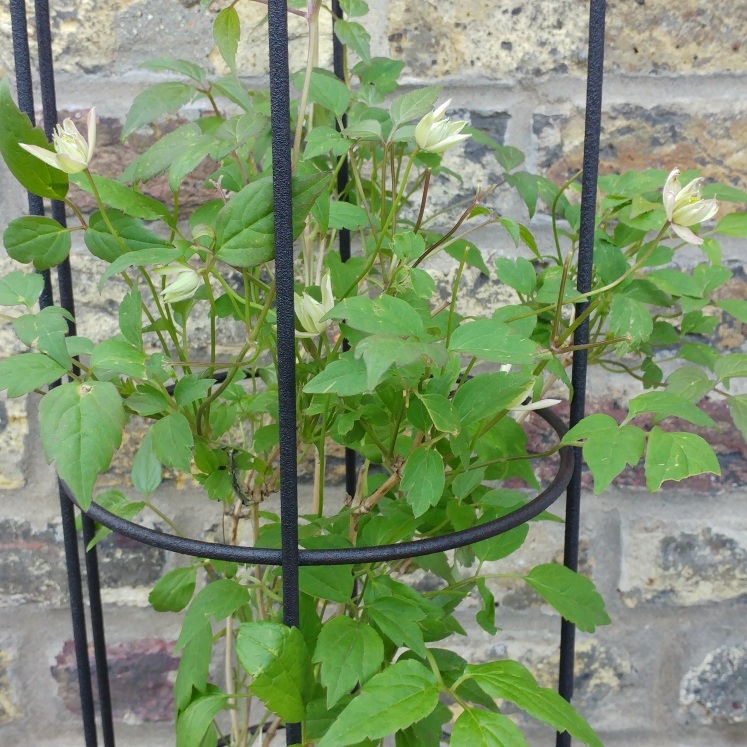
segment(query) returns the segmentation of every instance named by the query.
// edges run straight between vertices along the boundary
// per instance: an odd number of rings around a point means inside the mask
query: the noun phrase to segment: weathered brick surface
[[[14,657],[12,649],[9,647],[0,646],[0,726],[17,720],[23,717],[23,709],[19,701],[13,669],[14,665]]]
[[[173,655],[174,642],[147,638],[129,641],[120,644],[107,646],[107,655],[114,713],[115,719],[132,725],[153,722],[171,721],[173,717],[173,683],[179,659]],[[72,641],[66,641],[50,671],[57,684],[57,693],[68,710],[80,715],[80,700],[77,682],[77,666]],[[95,662],[91,648],[91,668],[95,678]]]
[[[743,146],[747,132],[747,112],[738,104],[716,110],[707,104],[702,107],[685,104],[655,104],[645,102],[612,105],[604,108],[600,158],[600,173],[618,173],[631,169],[659,168],[668,170],[677,166],[683,169],[696,168],[702,170],[704,176],[742,187],[747,184],[747,154]],[[532,127],[537,146],[537,167],[560,184],[580,170],[583,150],[584,116],[582,110],[567,108],[561,111],[539,111],[534,114]]]
[[[680,691],[680,702],[688,716],[703,724],[738,724],[747,722],[747,646],[743,644],[724,646],[711,651],[700,664],[689,670],[682,681]]]
[[[744,600],[747,592],[747,527],[741,522],[719,517],[708,527],[689,519],[678,522],[649,521],[633,522],[625,528],[621,577],[619,586],[623,601],[630,608],[642,603],[687,606],[708,605],[728,600]]]
[[[26,397],[10,399],[4,393],[0,398],[0,490],[14,489],[24,487],[25,479],[23,461],[26,438],[28,434],[28,421],[26,411]]]

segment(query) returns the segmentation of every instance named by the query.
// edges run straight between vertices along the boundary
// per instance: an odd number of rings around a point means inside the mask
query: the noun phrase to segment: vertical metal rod
[[[34,126],[35,124],[35,112],[32,82],[26,11],[24,0],[10,0],[10,7],[17,92],[19,109],[27,115]],[[53,305],[53,294],[49,269],[40,273],[44,279],[44,287],[40,299],[41,307]],[[44,208],[42,198],[29,192],[28,196],[29,214],[36,216],[44,216]]]
[[[95,548],[85,554],[87,584],[98,689],[98,696],[103,738],[105,747],[115,747],[112,708],[106,652],[105,632],[97,553]],[[44,127],[47,137],[50,141],[58,119],[51,38],[51,26],[48,0],[35,0],[35,8],[41,94],[44,119]],[[74,318],[75,312],[71,267],[69,256],[57,268],[60,303]],[[63,201],[52,201],[52,217],[63,226],[67,225],[65,207]],[[95,532],[94,521],[82,514],[84,547],[93,539]],[[75,321],[68,319],[68,334],[72,336],[77,333]]]
[[[81,701],[81,708],[85,743],[86,747],[97,747],[98,743],[96,730],[94,701],[87,640],[85,611],[77,535],[73,505],[67,497],[58,480],[58,485],[66,561],[76,660]]]
[[[282,559],[283,577],[283,621],[288,626],[299,627],[298,546],[297,460],[296,439],[296,393],[295,370],[296,346],[294,322],[294,284],[290,110],[287,9],[287,0],[268,0],[268,21],[272,139],[277,335],[281,511]],[[286,724],[286,740],[288,745],[300,744],[302,737],[301,724]]]
[[[355,495],[357,479],[357,465],[356,452],[352,449],[345,447],[345,478],[346,492],[351,498]],[[344,48],[342,43],[333,32],[333,61],[334,73],[341,81],[345,82],[345,69]],[[351,233],[349,229],[343,227],[339,232],[339,251],[342,262],[347,262],[351,255]],[[343,162],[338,172],[337,181],[338,198],[342,200],[349,180],[349,172],[346,154],[341,157]],[[332,0],[333,26],[336,19],[344,16],[339,0]],[[343,352],[350,349],[348,339],[343,339]],[[343,126],[347,125],[347,116],[343,114]]]
[[[582,194],[577,288],[580,293],[590,292],[592,283],[594,233],[596,221],[597,182],[601,127],[606,0],[590,0],[589,41],[584,152],[583,161]],[[575,571],[578,569],[581,484],[583,460],[580,448],[574,448],[574,473],[567,490],[564,560],[565,566]],[[575,626],[563,618],[561,625],[559,676],[559,694],[570,702],[573,696],[575,652]],[[584,417],[586,392],[587,350],[576,350],[573,355],[572,381],[574,392],[570,413],[570,427],[574,426]],[[589,339],[588,319],[575,332],[574,345],[586,345]],[[571,747],[571,737],[568,732],[557,733],[556,747]],[[581,314],[588,305],[588,300],[576,305],[576,315]]]

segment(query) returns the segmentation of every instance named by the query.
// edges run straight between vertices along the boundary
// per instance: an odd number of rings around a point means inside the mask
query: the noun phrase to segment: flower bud
[[[165,303],[171,304],[191,298],[196,292],[200,283],[200,275],[192,268],[186,265],[174,263],[151,271],[157,275],[162,275],[175,278],[159,293]]]
[[[53,136],[54,153],[40,146],[18,143],[21,147],[36,157],[55,168],[69,174],[78,173],[88,168],[94,152],[96,137],[96,123],[95,108],[91,108],[88,115],[88,143],[82,136],[71,119],[65,119],[61,125],[58,124]]]
[[[438,108],[424,116],[416,127],[415,135],[416,141],[421,150],[432,153],[442,153],[471,137],[467,134],[459,134],[466,125],[466,121],[451,122],[450,118],[444,118],[444,114],[452,100],[448,100]]]
[[[322,299],[321,303],[305,292],[301,295],[294,293],[295,311],[303,331],[296,331],[297,337],[314,337],[326,331],[330,324],[330,320],[321,321],[325,315],[332,309],[335,303],[333,296],[330,273],[325,273],[321,285],[321,291]]]
[[[701,194],[703,179],[699,178],[695,179],[683,188],[678,178],[680,173],[679,169],[674,169],[669,175],[663,191],[663,202],[667,218],[671,225],[673,231],[685,242],[695,245],[701,245],[704,241],[688,228],[713,217],[718,212],[718,202],[714,199],[702,199]]]

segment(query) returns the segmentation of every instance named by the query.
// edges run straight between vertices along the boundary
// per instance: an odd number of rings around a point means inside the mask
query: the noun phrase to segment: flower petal
[[[95,107],[92,107],[89,112],[87,121],[88,131],[87,133],[88,141],[87,162],[90,164],[94,151],[96,143],[97,131],[97,124],[95,111]]]
[[[22,143],[19,143],[19,146],[34,156],[51,166],[59,170],[62,170],[58,160],[57,154],[39,146]]]
[[[703,244],[703,239],[694,234],[690,229],[684,226],[673,223],[671,226],[673,231],[685,242],[692,245],[699,246]]]

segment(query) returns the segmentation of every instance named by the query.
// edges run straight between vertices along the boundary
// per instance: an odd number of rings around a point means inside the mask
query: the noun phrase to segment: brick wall
[[[592,636],[580,635],[577,675],[578,705],[610,747],[724,747],[747,742],[747,635],[744,624],[747,595],[747,448],[726,413],[714,403],[711,413],[722,428],[710,436],[722,463],[722,478],[697,478],[652,496],[645,491],[639,470],[628,469],[602,497],[585,496],[582,536],[583,568],[604,595],[614,624]],[[403,59],[409,84],[442,83],[457,109],[498,140],[525,149],[529,166],[559,181],[579,168],[582,145],[587,3],[582,0],[418,0],[373,0],[368,24],[374,53]],[[610,0],[601,169],[700,167],[705,174],[747,188],[747,46],[742,46],[747,23],[747,4],[717,0]],[[0,745],[81,745],[64,566],[53,473],[44,463],[38,443],[37,397],[0,403]],[[96,170],[114,177],[156,133],[145,127],[126,145],[118,144],[123,118],[134,95],[157,76],[139,68],[140,62],[159,55],[190,56],[218,74],[225,72],[210,39],[214,9],[202,14],[195,0],[52,0],[52,15],[60,107],[78,119],[94,104],[101,119]],[[149,587],[179,559],[111,536],[100,547],[119,745],[173,746],[171,688],[176,664],[172,654],[179,616],[153,614],[146,602]],[[498,635],[492,640],[471,622],[469,607],[462,616],[470,637],[453,642],[478,662],[511,655],[522,660],[549,686],[555,677],[559,620],[526,588],[496,586]],[[100,294],[95,283],[102,268],[77,245],[74,251],[80,333],[95,337],[116,328],[116,302],[124,290],[112,282]],[[167,482],[156,497],[196,537],[215,538],[219,517],[190,484]],[[433,199],[444,202],[491,180],[498,169],[485,150],[473,143],[447,156],[466,184],[434,184]],[[545,523],[532,526],[528,542],[508,563],[518,569],[560,558],[562,527]],[[238,59],[242,75],[259,86],[267,83],[266,27],[261,26],[242,43]],[[634,390],[624,381],[595,372],[590,383],[590,409],[617,412]],[[466,274],[464,305],[485,310],[506,296],[496,281]],[[0,228],[25,210],[25,198],[4,171],[0,173]],[[139,426],[136,422],[106,482],[127,489],[128,464]],[[13,72],[7,4],[0,7],[0,74]],[[747,297],[739,242],[724,242],[724,254],[736,272],[731,291]],[[721,349],[744,351],[745,330],[722,323],[713,338]],[[303,23],[292,17],[291,67],[300,68],[304,57]],[[486,255],[511,254],[512,248],[496,229],[479,239]],[[255,27],[265,12],[260,4],[239,3],[243,29]],[[495,204],[517,217],[524,217],[516,200],[498,193]],[[17,350],[11,332],[0,326],[1,354]],[[532,224],[541,240],[549,241],[546,217],[539,215]],[[548,731],[536,730],[530,740],[534,746],[555,743]],[[197,204],[201,179],[193,178],[185,205]],[[328,31],[320,48],[322,64],[330,64],[331,44]],[[445,263],[432,267],[437,279],[445,281],[454,268]],[[164,132],[176,124],[166,119],[154,128]],[[696,261],[696,253],[683,254],[683,263]],[[11,265],[2,255],[0,273]],[[544,436],[529,427],[533,440]]]

